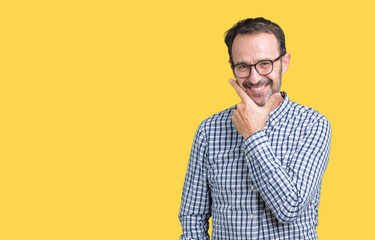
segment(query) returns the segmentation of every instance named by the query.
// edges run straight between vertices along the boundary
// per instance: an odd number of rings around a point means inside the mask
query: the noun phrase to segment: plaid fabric
[[[284,99],[278,108],[271,112],[265,125],[264,129],[255,133],[245,140],[236,130],[231,119],[235,107],[227,109],[210,117],[202,122],[197,131],[194,139],[184,184],[179,217],[183,232],[179,240],[194,239],[198,240],[209,239],[208,231],[209,225],[208,220],[212,216],[212,240],[271,239],[317,239],[318,209],[322,178],[328,163],[331,133],[330,123],[323,115],[314,110],[290,101],[286,93]]]

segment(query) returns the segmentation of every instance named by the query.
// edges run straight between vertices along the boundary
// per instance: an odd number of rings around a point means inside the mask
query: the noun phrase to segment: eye
[[[272,65],[271,62],[267,61],[262,61],[257,63],[257,67],[262,68],[268,68]]]
[[[240,64],[236,66],[236,69],[240,71],[244,71],[248,69],[248,65],[244,64]]]

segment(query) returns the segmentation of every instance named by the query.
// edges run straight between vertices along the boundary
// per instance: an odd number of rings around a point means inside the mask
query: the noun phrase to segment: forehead
[[[235,64],[239,62],[244,62],[252,64],[258,61],[268,59],[270,60],[278,57],[279,51],[277,39],[275,35],[271,33],[267,33],[261,32],[263,33],[247,34],[240,34],[236,36],[233,42],[232,47],[232,51],[233,61]]]

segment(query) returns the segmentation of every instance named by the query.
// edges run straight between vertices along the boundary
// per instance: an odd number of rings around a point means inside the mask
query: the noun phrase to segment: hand
[[[256,132],[263,129],[266,121],[270,112],[277,108],[281,102],[283,98],[280,93],[275,93],[271,95],[267,102],[264,106],[258,106],[247,94],[244,89],[240,87],[238,83],[231,78],[229,81],[243,102],[237,104],[237,109],[235,109],[232,116],[232,120],[238,132],[246,139],[251,135]]]

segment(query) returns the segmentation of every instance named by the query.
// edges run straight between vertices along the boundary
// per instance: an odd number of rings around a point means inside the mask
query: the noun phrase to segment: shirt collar
[[[268,124],[272,126],[276,125],[281,119],[282,117],[286,115],[286,114],[289,110],[291,106],[291,102],[286,92],[281,92],[281,93],[284,98],[278,107],[270,113],[266,122],[266,125],[269,125]]]

